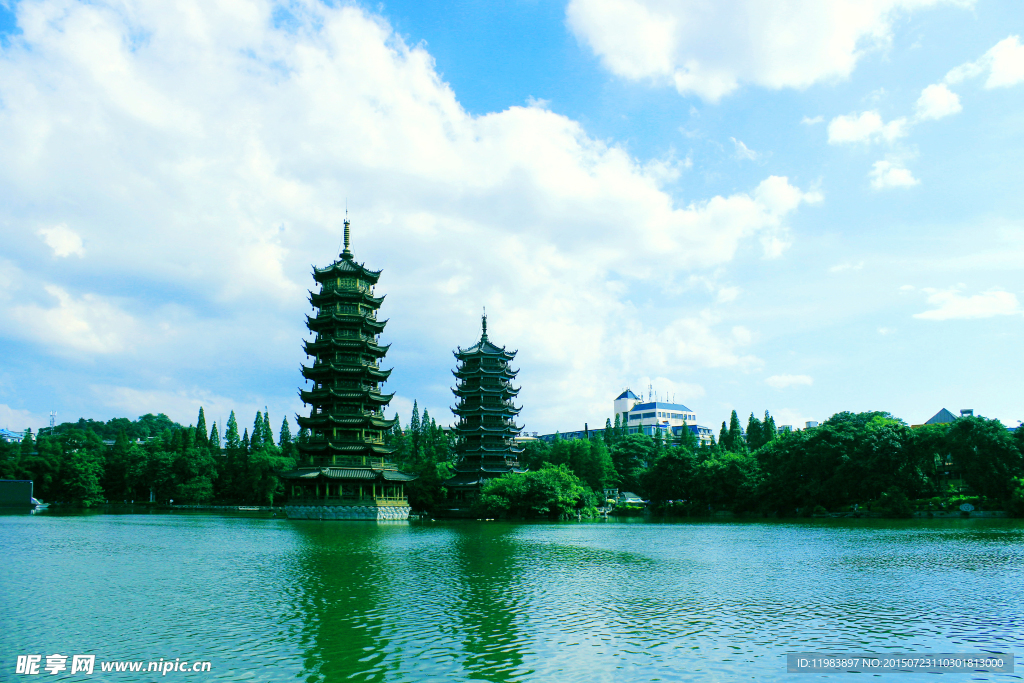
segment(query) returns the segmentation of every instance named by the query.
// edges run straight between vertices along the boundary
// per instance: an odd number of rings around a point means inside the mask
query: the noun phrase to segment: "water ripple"
[[[1011,520],[947,520],[883,523],[871,520],[795,523],[668,524],[630,523],[557,524],[451,523],[396,524],[328,523],[238,516],[152,515],[0,516],[0,595],[4,596],[0,651],[18,654],[96,654],[98,660],[211,659],[215,679],[274,681],[461,681],[784,680],[786,652],[824,650],[892,652],[1024,651],[1024,524]],[[94,680],[127,680],[98,672]]]

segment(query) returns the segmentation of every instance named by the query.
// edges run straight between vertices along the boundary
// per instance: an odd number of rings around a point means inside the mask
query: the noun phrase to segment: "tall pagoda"
[[[457,425],[459,461],[455,468],[455,474],[444,483],[449,490],[454,513],[467,510],[485,481],[512,472],[523,472],[518,459],[523,450],[514,442],[522,428],[513,422],[521,409],[513,405],[512,400],[520,391],[511,385],[518,372],[509,367],[516,354],[490,342],[487,333],[487,318],[485,313],[482,319],[482,335],[478,343],[464,350],[460,348],[454,352],[458,364],[453,373],[457,379],[457,386],[452,391],[458,398],[458,405],[451,411],[460,419]]]
[[[384,298],[373,296],[381,271],[373,271],[356,262],[349,248],[350,224],[346,216],[344,223],[344,249],[339,258],[326,268],[314,268],[313,276],[320,288],[308,297],[317,314],[307,317],[307,326],[315,339],[304,342],[306,355],[315,361],[302,369],[302,375],[312,387],[299,392],[303,403],[310,406],[309,417],[298,417],[299,426],[309,431],[308,439],[298,441],[299,462],[296,470],[283,474],[290,497],[285,512],[291,518],[341,519],[407,519],[410,511],[403,484],[416,477],[401,472],[388,460],[393,452],[383,436],[397,424],[397,417],[387,421],[382,414],[394,394],[382,394],[380,387],[392,372],[379,366],[389,347],[378,342],[387,321],[379,321],[376,314]]]

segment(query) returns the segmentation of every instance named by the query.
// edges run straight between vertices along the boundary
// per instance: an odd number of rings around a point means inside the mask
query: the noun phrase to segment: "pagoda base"
[[[391,521],[407,520],[410,512],[410,506],[343,505],[286,505],[284,509],[286,516],[291,519],[336,520]]]

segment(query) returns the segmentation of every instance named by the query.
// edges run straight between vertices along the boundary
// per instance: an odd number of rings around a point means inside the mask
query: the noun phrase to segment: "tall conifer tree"
[[[728,450],[732,450],[729,444],[729,433],[728,428],[724,420],[721,427],[719,436],[718,443],[723,449]]]
[[[765,443],[762,432],[762,422],[751,413],[748,420],[747,433],[747,444],[750,450],[755,450]]]
[[[200,446],[207,445],[207,428],[204,410],[202,406],[201,406],[198,414],[195,435],[195,442],[196,446]]]
[[[211,449],[217,451],[221,450],[221,441],[217,423],[214,420],[209,437],[209,444]]]
[[[247,452],[250,450],[251,443],[250,445],[250,440],[247,427],[244,431],[243,436],[241,442],[241,449]]]
[[[225,435],[225,444],[227,449],[236,449],[241,447],[241,439],[237,428],[238,426],[234,411],[232,410],[228,420]]]
[[[777,435],[777,427],[773,417],[769,415],[769,413],[766,409],[764,420],[762,424],[762,431],[764,443],[770,442],[776,439]]]
[[[261,442],[265,445],[274,445],[274,439],[269,418],[269,411],[265,408],[263,415],[263,432],[261,436]]]
[[[732,410],[729,423],[729,450],[737,451],[741,450],[744,444],[743,435],[743,431],[736,411]]]
[[[415,434],[420,431],[420,419],[419,415],[418,404],[416,400],[414,400],[414,404],[410,421],[409,431]]]
[[[26,431],[20,445],[20,453],[22,456],[26,456],[32,453],[35,449],[35,444],[34,442],[31,428],[26,430]]]
[[[279,444],[282,448],[291,443],[292,439],[288,420],[286,415],[282,422],[279,437]]]
[[[250,437],[249,446],[250,451],[254,452],[260,450],[263,445],[263,436],[264,432],[263,421],[263,416],[261,412],[257,411],[254,421],[254,426]]]

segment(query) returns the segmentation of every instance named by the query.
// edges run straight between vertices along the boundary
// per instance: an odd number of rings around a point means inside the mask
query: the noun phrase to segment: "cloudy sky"
[[[683,402],[714,428],[735,408],[743,416],[770,410],[781,425],[826,418],[838,410],[887,410],[915,424],[941,409],[969,408],[1014,426],[1023,417],[1024,265],[1024,16],[1017,2],[954,0],[616,0],[341,3],[247,0],[0,0],[0,427],[39,427],[56,410],[59,421],[161,412],[188,424],[202,405],[220,424],[233,408],[247,425],[258,408],[268,407],[274,423],[303,409],[297,397],[311,267],[336,259],[347,201],[357,259],[380,270],[395,409],[406,422],[414,398],[441,422],[450,422],[453,348],[474,344],[485,305],[493,341],[519,351],[521,422],[539,433],[605,424],[614,396],[626,386]]]

